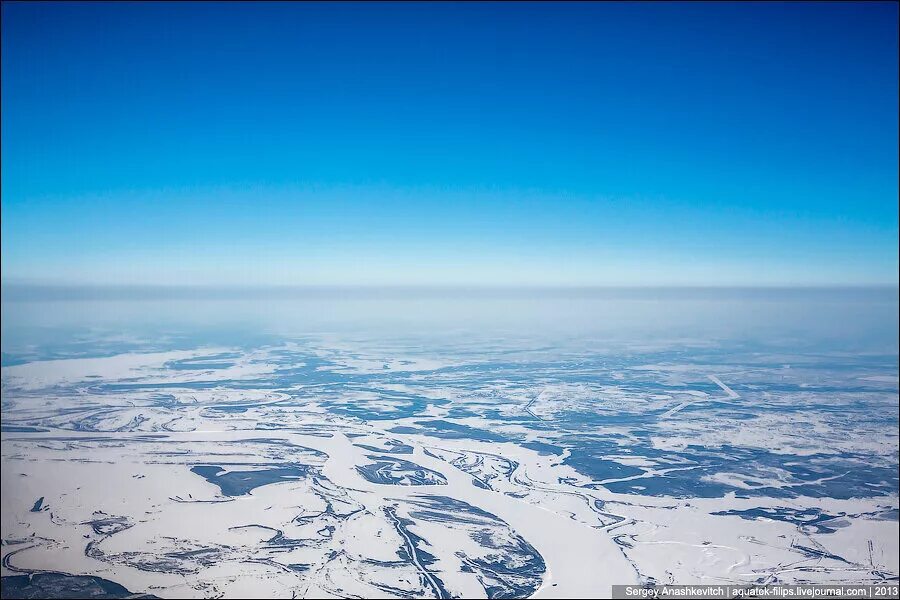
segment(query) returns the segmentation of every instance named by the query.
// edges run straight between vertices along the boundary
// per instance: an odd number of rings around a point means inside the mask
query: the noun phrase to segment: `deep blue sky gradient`
[[[3,3],[2,26],[2,267],[4,279],[80,283],[377,283],[588,285],[892,283],[898,280],[898,11],[896,3],[690,4],[95,4]]]

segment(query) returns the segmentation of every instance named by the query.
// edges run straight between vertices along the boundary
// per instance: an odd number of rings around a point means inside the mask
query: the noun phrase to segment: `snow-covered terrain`
[[[3,368],[2,498],[3,576],[51,572],[95,576],[137,592],[164,597],[591,597],[624,583],[880,582],[898,577],[897,357],[775,356],[697,346],[690,355],[654,348],[619,351],[481,347],[461,342],[428,348],[308,339],[248,348],[218,347],[25,362]]]

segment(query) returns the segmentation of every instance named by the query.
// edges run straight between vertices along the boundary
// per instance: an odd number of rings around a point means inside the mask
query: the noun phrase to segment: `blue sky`
[[[2,9],[2,278],[61,283],[667,285],[897,284],[898,277],[898,4],[462,4],[4,4]]]

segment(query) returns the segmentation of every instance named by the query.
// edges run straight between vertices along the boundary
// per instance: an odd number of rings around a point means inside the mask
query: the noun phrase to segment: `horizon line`
[[[670,297],[694,293],[752,295],[760,293],[809,293],[840,292],[849,293],[876,292],[900,294],[900,283],[769,284],[718,285],[714,284],[571,284],[468,284],[458,283],[436,284],[257,284],[237,284],[81,283],[26,282],[0,279],[0,299],[5,302],[10,301],[83,300],[148,300],[281,299],[309,297],[389,298],[401,294],[411,298],[422,297],[454,297],[467,296],[488,298],[510,295],[556,296],[560,295],[585,296],[609,294],[624,297],[636,294],[646,295],[656,293]]]

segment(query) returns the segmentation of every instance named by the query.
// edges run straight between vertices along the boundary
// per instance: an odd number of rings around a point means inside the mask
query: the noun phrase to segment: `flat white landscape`
[[[114,355],[101,358],[35,361],[3,368],[2,500],[3,576],[48,572],[102,577],[135,591],[165,597],[588,597],[607,594],[614,583],[874,583],[898,578],[899,565],[896,479],[883,479],[897,462],[897,431],[886,428],[850,437],[845,411],[796,411],[812,399],[800,384],[789,394],[764,389],[759,368],[700,364],[587,365],[584,361],[554,362],[524,350],[497,360],[461,352],[389,357],[358,344],[352,349],[326,341],[242,349],[226,347]],[[863,370],[853,375],[856,396],[890,415],[897,388],[890,375]],[[868,482],[846,479],[859,455],[881,470]],[[839,403],[850,406],[852,393],[843,392]],[[791,419],[778,415],[789,403]]]

